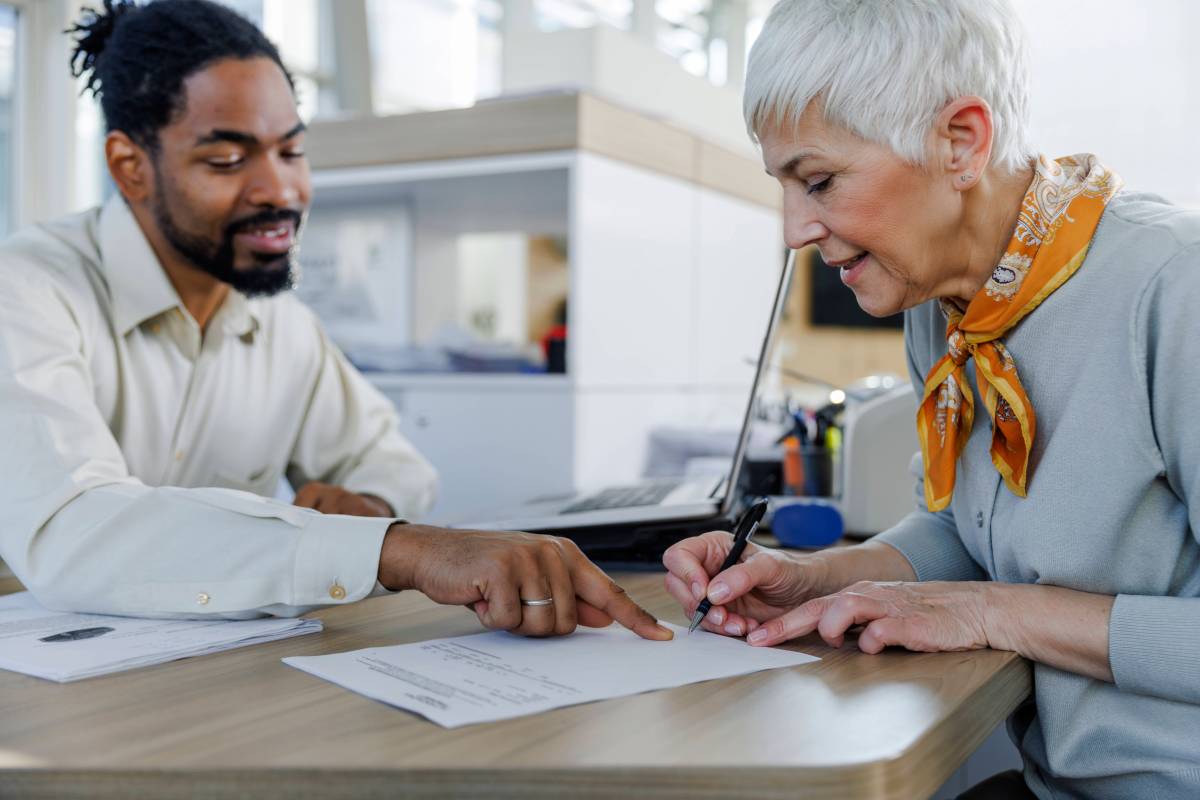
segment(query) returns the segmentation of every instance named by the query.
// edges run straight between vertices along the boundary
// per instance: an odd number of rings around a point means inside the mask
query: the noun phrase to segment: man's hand
[[[626,595],[623,589],[586,558],[572,541],[544,535],[440,529],[424,525],[393,525],[386,533],[380,557],[378,580],[389,590],[417,589],[438,603],[470,606],[486,627],[532,636],[562,635],[572,632],[578,624],[590,627],[605,627],[615,620],[645,639],[668,640],[674,635]],[[553,603],[530,606],[520,602],[552,599]]]
[[[341,487],[313,481],[306,484],[295,494],[294,505],[314,509],[325,514],[338,514],[371,517],[394,517],[393,511],[387,503],[375,496],[353,493]]]

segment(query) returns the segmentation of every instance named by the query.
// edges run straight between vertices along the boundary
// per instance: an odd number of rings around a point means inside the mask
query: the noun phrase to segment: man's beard
[[[224,230],[220,241],[213,241],[202,236],[185,233],[175,222],[167,206],[163,183],[159,178],[154,213],[158,228],[172,247],[195,267],[249,297],[274,295],[295,286],[298,278],[298,269],[293,259],[292,251],[282,254],[252,254],[257,264],[249,268],[239,269],[234,266],[234,236],[240,232],[281,222],[292,222],[296,236],[302,223],[301,214],[291,209],[269,209],[229,224]]]

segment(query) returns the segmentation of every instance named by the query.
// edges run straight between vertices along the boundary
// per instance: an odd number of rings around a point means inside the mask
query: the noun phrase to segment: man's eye
[[[807,193],[810,194],[823,192],[828,189],[832,180],[831,176],[807,185]]]
[[[305,157],[305,152],[302,150],[293,150],[291,151],[287,151],[283,153],[284,158],[291,160],[300,159]]]
[[[229,169],[238,166],[242,163],[243,159],[237,155],[230,157],[207,159],[207,164],[212,167],[219,169]]]

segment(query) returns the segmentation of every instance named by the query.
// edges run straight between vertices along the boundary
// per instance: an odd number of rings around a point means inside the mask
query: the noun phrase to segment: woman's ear
[[[973,187],[979,180],[990,161],[993,136],[992,111],[986,101],[976,96],[963,96],[952,101],[939,113],[934,126],[934,135],[938,146],[936,150],[940,168],[950,179],[955,189],[964,190]]]

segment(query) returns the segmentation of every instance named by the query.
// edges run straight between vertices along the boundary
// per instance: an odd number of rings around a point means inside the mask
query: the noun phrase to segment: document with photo
[[[0,597],[0,668],[58,682],[65,682],[321,631],[321,621],[308,619],[204,620],[151,619],[51,611],[40,607],[28,591]]]
[[[368,697],[418,714],[446,728],[518,717],[566,706],[771,669],[790,667],[820,660],[813,656],[787,650],[751,647],[743,641],[698,630],[689,637],[685,628],[669,625],[676,635],[670,642],[647,641],[615,624],[603,629],[580,628],[568,637],[534,639],[494,632],[318,656],[284,658],[284,663]]]

